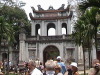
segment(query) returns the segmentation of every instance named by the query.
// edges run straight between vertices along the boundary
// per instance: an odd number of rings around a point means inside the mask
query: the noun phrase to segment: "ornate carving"
[[[32,19],[33,18],[32,13],[29,13],[30,18]]]
[[[35,8],[33,7],[31,7],[34,12],[35,10]]]
[[[63,10],[65,5],[66,4],[62,4],[60,8],[57,10]]]
[[[53,6],[49,6],[49,9],[47,10],[54,10]]]
[[[41,8],[41,5],[38,5],[38,9],[39,11],[43,11],[45,9]]]
[[[29,16],[32,16],[32,13],[29,13]]]

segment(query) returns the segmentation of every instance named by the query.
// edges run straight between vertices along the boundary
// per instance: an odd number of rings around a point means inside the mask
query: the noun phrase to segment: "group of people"
[[[76,62],[72,62],[69,66],[65,66],[64,62],[61,61],[61,57],[59,55],[56,60],[57,61],[51,60],[51,59],[46,61],[44,67],[44,69],[40,70],[36,67],[36,62],[32,60],[30,62],[29,60],[28,67],[29,71],[27,75],[79,75],[78,70],[77,63]]]
[[[65,66],[65,64],[61,61],[61,57],[59,56],[58,56],[56,61],[51,60],[47,60],[47,63],[46,61],[44,67],[43,71],[39,70],[36,66],[35,62],[33,61],[29,61],[28,66],[29,70],[29,74],[27,75],[79,75],[78,67],[76,62],[74,61],[70,63],[72,64]],[[92,64],[92,69],[91,67],[88,73],[88,75],[100,75],[100,70],[99,72],[100,68],[100,63],[98,59],[93,59]]]
[[[79,75],[78,67],[76,62],[74,61],[71,62],[71,64],[66,66],[64,63],[64,62],[61,61],[61,57],[59,55],[56,59],[56,62],[55,60],[51,60],[51,59],[46,61],[44,64],[44,66],[39,60],[33,61],[35,60],[31,60],[25,65],[27,68],[26,72],[27,71],[24,75]],[[99,72],[100,68],[100,63],[98,59],[93,59],[92,64],[92,68],[90,68],[88,75],[100,75],[100,70]],[[4,75],[2,74],[0,74],[0,75]]]

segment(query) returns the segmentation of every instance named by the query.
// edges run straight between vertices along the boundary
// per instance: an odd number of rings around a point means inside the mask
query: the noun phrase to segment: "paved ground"
[[[78,70],[79,74],[84,74],[84,71],[79,71]],[[86,73],[90,72],[88,71],[90,70],[86,70]]]

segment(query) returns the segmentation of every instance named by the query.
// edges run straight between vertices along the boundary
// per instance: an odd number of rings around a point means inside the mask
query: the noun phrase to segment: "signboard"
[[[48,13],[44,14],[44,17],[57,17],[59,15],[56,13]]]

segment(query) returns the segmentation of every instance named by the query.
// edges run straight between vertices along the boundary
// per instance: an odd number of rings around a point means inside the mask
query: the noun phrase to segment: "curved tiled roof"
[[[73,13],[71,12],[69,16],[61,16],[49,17],[33,17],[31,13],[29,15],[32,21],[33,20],[55,20],[62,19],[66,19],[71,18]]]

